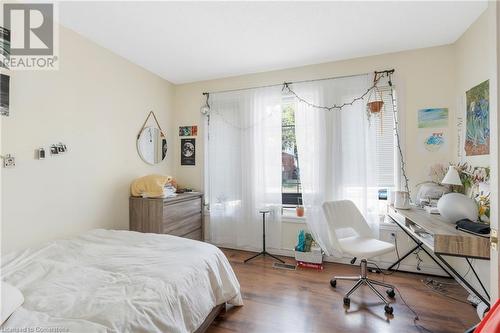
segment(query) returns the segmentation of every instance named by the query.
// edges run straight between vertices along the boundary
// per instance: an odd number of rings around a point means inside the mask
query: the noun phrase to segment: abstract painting
[[[466,124],[465,147],[466,156],[484,155],[488,155],[490,151],[490,136],[489,113],[489,79],[476,86],[466,92]]]
[[[197,126],[195,125],[193,126],[180,126],[179,129],[179,136],[197,136]]]
[[[448,126],[448,108],[430,108],[418,110],[418,128],[442,128]]]
[[[10,82],[10,76],[2,74],[0,74],[0,115],[4,116],[8,116],[9,114],[9,104]]]

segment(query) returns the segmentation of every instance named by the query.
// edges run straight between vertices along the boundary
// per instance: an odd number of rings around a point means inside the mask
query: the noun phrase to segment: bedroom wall
[[[497,114],[497,79],[496,70],[497,66],[496,51],[497,40],[496,25],[496,6],[495,2],[490,2],[487,9],[454,44],[456,61],[456,84],[455,88],[456,110],[456,116],[460,116],[465,120],[466,107],[465,92],[482,82],[490,79],[490,124],[494,125]],[[491,139],[490,155],[466,156],[463,144],[459,147],[457,140],[453,140],[454,161],[464,161],[474,166],[492,166],[492,160],[496,157],[494,144]],[[474,267],[488,289],[490,285],[490,275],[490,261],[474,260]],[[467,271],[467,266],[462,258],[449,258],[454,267],[463,272]],[[476,289],[481,290],[479,283],[470,275],[468,280]],[[455,139],[457,137],[456,126],[453,126]],[[493,125],[491,132],[495,133]],[[465,123],[463,129],[465,130]]]
[[[252,87],[294,81],[357,74],[392,68],[396,69],[396,80],[401,110],[405,115],[405,132],[406,150],[417,152],[417,109],[429,107],[448,107],[450,111],[450,118],[454,118],[455,104],[454,76],[455,70],[454,50],[452,46],[436,47],[327,63],[289,69],[193,83],[175,86],[175,106],[176,110],[175,121],[176,125],[203,125],[203,120],[199,110],[204,101],[203,92]],[[174,144],[175,153],[176,176],[182,184],[198,189],[203,188],[203,127],[197,138],[196,166],[180,166],[179,145],[179,137]],[[451,161],[454,155],[451,147],[442,153],[412,154],[407,155],[408,172],[412,186],[427,179],[428,166],[433,163]]]
[[[2,254],[52,239],[73,235],[92,228],[128,229],[128,204],[129,184],[136,177],[151,173],[174,173],[173,155],[169,154],[164,162],[156,166],[149,166],[140,159],[136,151],[136,137],[149,111],[154,110],[166,132],[168,141],[173,143],[173,85],[157,76],[137,66],[61,26],[60,31],[60,67],[59,71],[13,72],[11,91],[11,116],[1,121],[2,154],[10,153],[16,156],[17,166],[12,169],[2,169]],[[41,146],[48,148],[51,144],[61,142],[67,144],[69,151],[66,155],[48,158],[41,161],[34,159],[34,150]]]

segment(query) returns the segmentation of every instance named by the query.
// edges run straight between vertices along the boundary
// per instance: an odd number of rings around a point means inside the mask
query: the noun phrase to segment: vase
[[[302,206],[297,206],[296,209],[296,216],[299,217],[303,217],[304,215],[304,207]]]

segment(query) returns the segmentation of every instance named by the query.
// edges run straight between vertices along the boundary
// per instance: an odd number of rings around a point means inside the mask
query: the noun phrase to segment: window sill
[[[282,218],[282,222],[289,223],[299,223],[304,224],[306,223],[306,219],[305,216],[301,217],[299,217],[297,216],[294,208],[285,208],[283,209]]]

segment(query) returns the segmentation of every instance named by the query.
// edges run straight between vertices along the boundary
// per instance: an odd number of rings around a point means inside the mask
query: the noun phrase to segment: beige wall
[[[174,168],[172,154],[162,163],[154,167],[143,163],[136,152],[136,136],[150,109],[155,111],[161,124],[167,130],[169,142],[173,142],[173,86],[166,81],[100,47],[68,29],[60,28],[60,70],[50,72],[13,72],[11,90],[11,116],[2,120],[2,153],[16,154],[17,166],[13,169],[2,169],[2,247],[3,253],[22,248],[47,240],[74,234],[93,228],[128,228],[128,188],[132,178],[153,172],[172,173]],[[40,161],[34,159],[34,150],[42,145],[47,148],[51,143],[65,142],[70,150],[66,155]]]
[[[250,87],[272,84],[277,84],[287,81],[305,80],[363,73],[392,68],[396,69],[398,90],[399,94],[401,111],[405,114],[406,129],[405,133],[406,149],[412,153],[407,156],[408,173],[413,185],[427,179],[428,167],[431,163],[442,162],[446,163],[453,159],[453,152],[451,148],[441,153],[418,153],[416,136],[417,132],[417,109],[431,107],[448,107],[450,111],[450,118],[454,118],[455,104],[455,63],[454,50],[451,45],[397,53],[321,64],[290,69],[194,83],[176,86],[175,93],[175,124],[179,125],[204,124],[199,110],[204,101],[201,92]],[[175,151],[176,176],[181,183],[201,190],[203,186],[203,128],[198,136],[196,167],[180,166],[178,152],[179,146],[178,137],[175,145]]]
[[[497,58],[496,6],[495,2],[490,2],[488,8],[469,28],[454,45],[456,58],[456,88],[457,114],[465,119],[466,108],[465,97],[465,92],[485,80],[490,80],[490,121],[492,137],[491,142],[491,155],[466,157],[463,147],[456,146],[456,139],[454,148],[456,152],[458,147],[462,150],[462,160],[476,166],[492,166],[492,196],[497,196],[498,192],[494,191],[497,181],[498,153],[497,143],[498,139],[497,114],[497,99],[498,95],[497,80]],[[498,275],[490,277],[490,268],[490,262],[478,260],[473,264],[485,285],[489,288],[491,280],[491,294],[498,295],[497,285]],[[497,200],[492,199],[493,206],[492,223],[498,224]],[[462,259],[449,259],[456,267],[464,267]],[[469,281],[480,291],[480,285],[470,276]],[[496,273],[494,268],[491,273]]]
[[[495,28],[496,10],[495,3],[492,2],[489,7],[470,27],[457,41],[454,45],[456,58],[456,84],[457,114],[464,119],[466,111],[465,92],[482,82],[490,80],[490,92],[491,114],[495,113],[496,109],[497,84],[496,77],[496,33]],[[466,158],[464,148],[460,147],[465,161],[475,166],[490,166],[490,155],[472,156]],[[456,149],[456,140],[454,140],[454,148]]]

